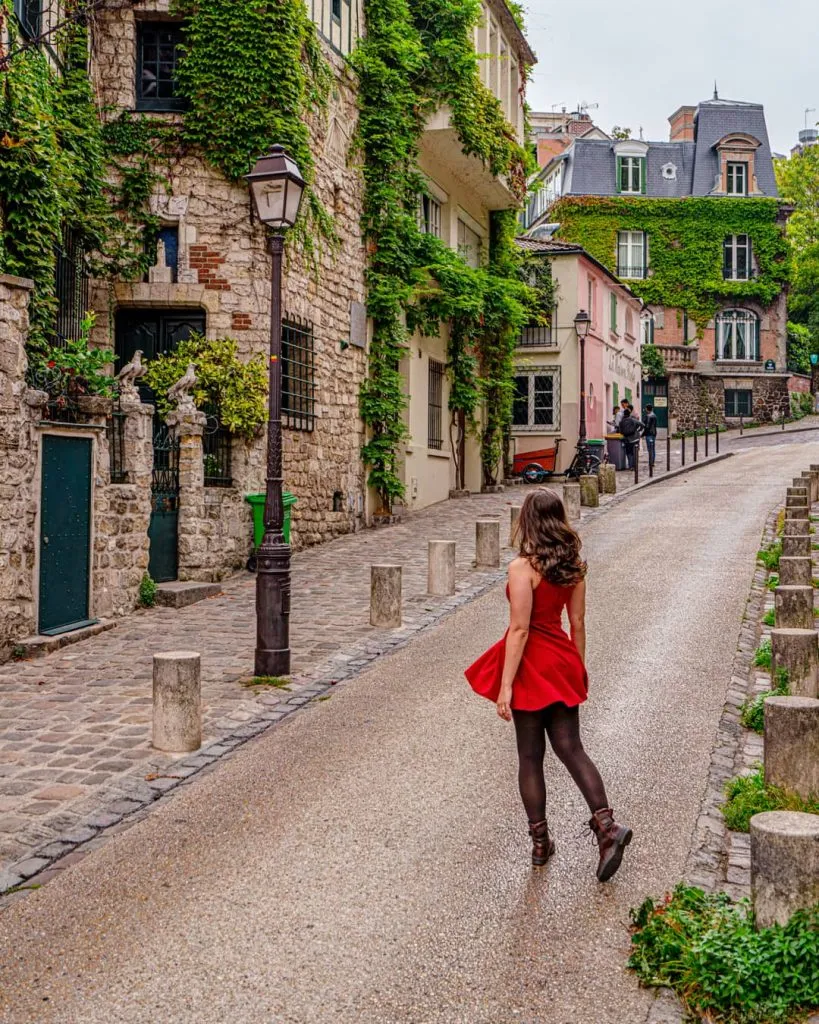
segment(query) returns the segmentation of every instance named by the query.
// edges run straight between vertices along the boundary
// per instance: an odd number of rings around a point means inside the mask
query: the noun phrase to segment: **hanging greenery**
[[[779,221],[779,201],[772,198],[701,198],[667,199],[586,196],[561,198],[552,209],[554,220],[560,223],[559,238],[579,244],[610,269],[616,271],[618,230],[645,231],[648,237],[650,276],[643,280],[628,280],[630,288],[648,304],[657,304],[686,312],[700,332],[726,302],[757,301],[765,307],[775,300],[789,280],[789,248]],[[749,234],[758,272],[747,281],[729,281],[723,279],[723,241],[732,234]]]

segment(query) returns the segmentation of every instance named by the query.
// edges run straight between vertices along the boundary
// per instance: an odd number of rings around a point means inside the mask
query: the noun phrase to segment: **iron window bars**
[[[289,316],[282,322],[282,410],[284,426],[290,429],[309,431],[314,429],[316,416],[315,407],[315,342],[312,322]]]
[[[55,278],[55,295],[57,302],[57,314],[54,332],[54,343],[63,348],[67,340],[75,340],[80,337],[82,321],[89,304],[89,277],[84,249],[73,232],[66,230],[63,235],[62,244],[56,249]]]
[[[443,385],[445,370],[444,364],[430,358],[428,373],[428,448],[441,451],[443,445]]]
[[[138,110],[180,111],[185,109],[185,100],[177,94],[177,70],[180,49],[183,39],[181,25],[168,22],[138,22],[136,105]]]
[[[123,483],[127,481],[127,473],[125,463],[125,430],[127,416],[122,410],[118,399],[114,404],[111,416],[107,424],[107,428],[109,448],[110,478],[112,484]]]
[[[218,406],[207,405],[202,409],[207,418],[203,441],[204,483],[206,487],[231,487],[233,482],[231,462],[232,456],[232,436],[228,430],[220,421]]]

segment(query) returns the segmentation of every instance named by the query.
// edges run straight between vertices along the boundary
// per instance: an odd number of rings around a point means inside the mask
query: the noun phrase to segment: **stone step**
[[[103,619],[93,624],[53,636],[37,634],[18,641],[14,645],[14,656],[23,659],[42,656],[71,644],[75,643],[116,627],[116,621]]]
[[[175,581],[157,584],[156,602],[160,605],[179,609],[209,598],[218,596],[222,594],[222,588],[220,583],[190,582]]]

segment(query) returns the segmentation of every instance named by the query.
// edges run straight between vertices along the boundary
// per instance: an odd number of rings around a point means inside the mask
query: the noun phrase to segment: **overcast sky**
[[[678,106],[711,98],[715,78],[721,97],[764,104],[772,150],[788,154],[804,124],[804,108],[819,107],[819,3],[815,0],[577,0],[524,0],[527,12],[527,36],[539,59],[529,86],[529,102],[534,110],[574,109],[580,100],[600,105],[588,113],[608,133],[615,124],[632,127],[635,138],[642,126],[647,140],[668,139],[668,117]],[[809,114],[811,126],[819,119],[819,112]]]

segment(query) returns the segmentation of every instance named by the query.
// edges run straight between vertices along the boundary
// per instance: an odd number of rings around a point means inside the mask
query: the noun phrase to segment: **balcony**
[[[699,353],[698,346],[690,345],[658,345],[667,369],[672,370],[695,370],[697,366]]]
[[[559,344],[555,333],[550,325],[531,325],[523,328],[517,342],[517,347],[522,348],[557,348]]]
[[[629,280],[640,280],[646,278],[648,268],[643,265],[639,266],[617,265],[617,278]]]

